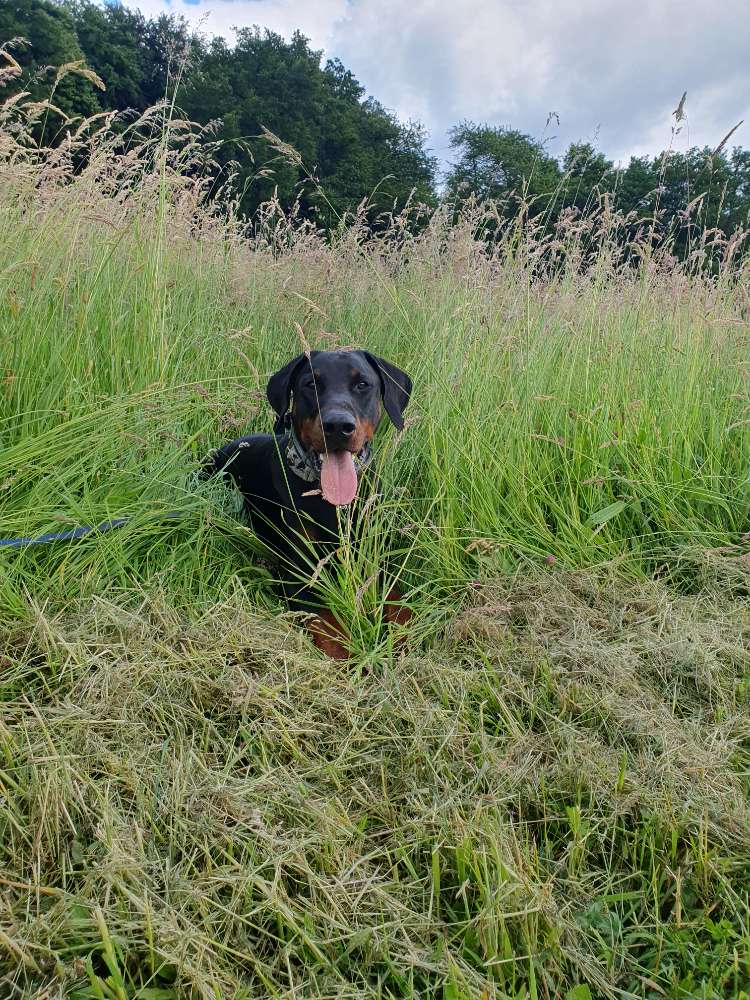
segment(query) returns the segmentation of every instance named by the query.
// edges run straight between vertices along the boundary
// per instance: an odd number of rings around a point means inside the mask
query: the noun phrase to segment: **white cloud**
[[[329,56],[337,56],[381,102],[404,118],[418,118],[429,128],[433,150],[442,158],[449,157],[447,128],[464,118],[515,127],[542,138],[549,111],[558,112],[561,124],[547,132],[552,152],[561,153],[569,141],[594,138],[603,151],[615,159],[659,151],[670,142],[671,112],[686,89],[689,120],[675,144],[715,145],[740,118],[748,118],[747,133],[737,132],[736,141],[750,145],[750,23],[745,0],[640,0],[626,5],[617,0],[423,0],[217,0],[186,3],[182,0],[133,0],[146,13],[181,12],[194,24],[209,11],[203,31],[232,38],[232,26],[262,25],[288,37],[296,27]]]

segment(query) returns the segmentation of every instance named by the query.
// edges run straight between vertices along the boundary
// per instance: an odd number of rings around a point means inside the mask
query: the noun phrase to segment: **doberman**
[[[397,429],[403,429],[403,412],[411,395],[412,381],[406,373],[390,363],[363,350],[310,351],[293,359],[270,378],[266,396],[277,416],[273,434],[254,434],[228,443],[213,453],[202,473],[202,478],[219,473],[231,475],[244,499],[244,509],[257,536],[280,561],[282,593],[293,609],[313,613],[308,626],[318,647],[336,660],[349,658],[344,631],[331,611],[322,609],[312,587],[301,581],[310,576],[310,562],[339,546],[338,508],[351,504],[357,493],[360,477],[367,471],[372,455],[372,439],[384,409]],[[383,616],[387,622],[404,624],[411,615],[395,588],[386,597]]]

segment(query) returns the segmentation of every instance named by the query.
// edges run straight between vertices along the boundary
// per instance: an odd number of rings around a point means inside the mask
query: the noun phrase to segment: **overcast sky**
[[[501,0],[180,0],[124,0],[150,16],[166,10],[182,14],[208,35],[221,34],[233,41],[234,28],[258,24],[288,37],[298,28],[328,57],[339,57],[373,96],[404,119],[418,118],[429,130],[429,146],[444,164],[451,159],[446,130],[462,119],[514,127],[539,138],[549,138],[549,151],[559,156],[571,140],[590,140],[617,162],[633,154],[656,153],[670,144],[671,113],[686,89],[688,118],[674,146],[715,146],[739,119],[747,121],[732,138],[737,145],[750,146],[750,4],[745,0]],[[556,112],[561,122],[544,129],[550,112]]]

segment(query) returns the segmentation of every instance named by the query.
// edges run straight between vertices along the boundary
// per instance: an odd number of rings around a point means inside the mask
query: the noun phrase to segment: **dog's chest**
[[[286,541],[291,541],[290,535],[298,533],[311,540],[331,542],[339,538],[339,518],[347,519],[350,513],[343,508],[339,509],[322,499],[319,482],[310,482],[296,475],[283,459],[283,450],[277,449],[272,455],[266,456],[266,463],[249,463],[239,481],[239,486],[254,527],[263,536],[274,530],[284,536]]]

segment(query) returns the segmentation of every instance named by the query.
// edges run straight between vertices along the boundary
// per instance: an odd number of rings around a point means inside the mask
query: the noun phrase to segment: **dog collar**
[[[307,482],[319,482],[321,473],[321,462],[319,456],[314,450],[305,448],[298,438],[293,426],[290,427],[286,452],[286,459],[290,470],[297,476]],[[372,459],[372,448],[368,442],[359,453],[353,456],[356,472],[359,477],[362,470],[368,466]]]

